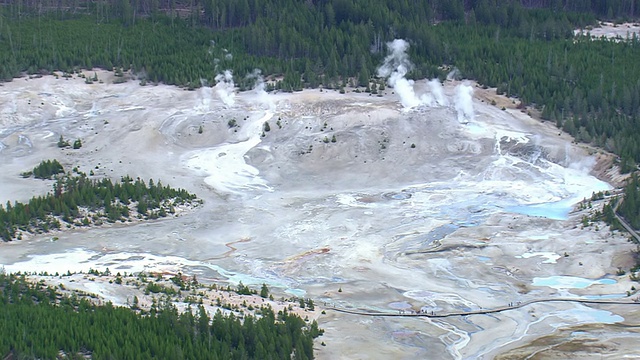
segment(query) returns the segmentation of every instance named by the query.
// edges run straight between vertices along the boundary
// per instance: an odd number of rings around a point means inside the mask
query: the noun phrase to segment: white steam
[[[406,108],[411,108],[419,106],[448,106],[450,102],[445,94],[443,85],[438,78],[426,82],[429,92],[418,96],[414,88],[414,81],[406,79],[406,74],[413,69],[413,65],[410,60],[407,51],[409,48],[409,43],[401,39],[396,39],[386,44],[389,52],[383,63],[378,69],[377,73],[378,77],[386,78],[388,85],[394,88],[395,92],[399,95],[401,104]],[[455,89],[454,102],[454,106],[457,113],[457,118],[460,123],[467,123],[474,120],[473,97],[473,88],[467,84],[460,84]],[[459,70],[455,68],[447,75],[447,79],[451,80],[460,76]]]
[[[275,104],[272,99],[269,95],[265,90],[265,86],[264,78],[261,73],[261,69],[255,69],[252,73],[248,74],[246,78],[250,80],[254,80],[254,84],[253,89],[257,97],[258,102],[267,106],[268,106],[269,110],[275,110]]]
[[[400,96],[400,100],[403,106],[407,108],[411,108],[420,105],[421,101],[416,95],[413,86],[413,81],[405,78],[406,74],[413,69],[413,65],[409,59],[407,52],[410,44],[401,39],[396,39],[391,42],[387,43],[389,53],[385,59],[383,65],[377,70],[378,77],[387,78],[388,85],[394,88],[396,93]]]
[[[387,84],[393,88],[400,98],[401,104],[406,108],[411,108],[423,105],[430,106],[446,106],[448,102],[444,94],[442,85],[438,79],[432,79],[428,84],[431,93],[418,96],[414,89],[414,81],[406,79],[406,74],[413,69],[413,65],[410,60],[407,51],[409,47],[409,43],[401,39],[396,39],[386,44],[389,52],[383,63],[378,69],[377,73],[378,77],[387,78]]]
[[[203,112],[207,112],[210,111],[210,103],[212,95],[212,91],[207,80],[201,78],[200,81],[201,85],[200,94],[200,103],[196,105],[196,110]]]
[[[428,82],[428,86],[431,91],[432,99],[434,103],[430,104],[431,106],[435,105],[444,106],[448,105],[448,101],[444,93],[444,89],[442,83],[437,79],[433,79]]]
[[[225,60],[229,61],[233,60],[233,55],[225,48],[223,48],[224,58]]]
[[[473,88],[469,85],[465,84],[461,84],[456,87],[455,92],[455,108],[457,112],[457,118],[460,123],[467,123],[473,120],[474,118],[473,99],[472,101],[473,93]]]
[[[215,78],[216,83],[215,88],[216,93],[225,104],[230,107],[234,106],[235,102],[235,91],[234,93],[235,86],[232,73],[230,70],[225,70],[222,74],[218,74]]]
[[[386,44],[389,51],[390,52],[385,59],[383,65],[378,70],[378,77],[388,78],[395,72],[399,73],[403,75],[405,74],[413,68],[413,64],[410,62],[408,54],[406,52],[409,47],[409,43],[401,39],[396,39]]]

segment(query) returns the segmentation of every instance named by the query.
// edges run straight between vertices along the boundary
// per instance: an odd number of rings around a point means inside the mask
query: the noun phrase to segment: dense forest
[[[634,229],[640,229],[640,182],[636,173],[634,174],[624,189],[624,195],[618,211]]]
[[[89,179],[84,173],[74,176],[69,175],[58,177],[53,185],[53,191],[43,196],[35,196],[26,203],[16,202],[7,202],[6,207],[0,206],[0,240],[9,241],[21,237],[23,233],[41,233],[62,228],[64,222],[69,226],[81,226],[100,225],[105,222],[129,221],[134,215],[141,219],[154,219],[175,213],[175,207],[185,204],[195,203],[197,197],[183,189],[176,189],[163,185],[159,180],[156,184],[151,178],[147,184],[138,177],[135,181],[127,175],[115,183],[108,179]],[[35,168],[33,173],[40,173],[50,169],[51,163],[61,165],[56,161],[46,160]],[[44,173],[47,179],[52,171]]]
[[[278,89],[293,91],[308,87],[340,88],[346,84],[365,86],[375,78],[376,70],[386,53],[385,43],[398,37],[410,42],[410,56],[416,66],[408,76],[414,78],[444,77],[444,68],[458,68],[462,77],[473,79],[502,93],[521,98],[524,104],[537,108],[545,120],[552,121],[579,141],[594,144],[618,155],[622,172],[632,172],[640,160],[640,48],[640,39],[634,36],[620,41],[594,41],[586,36],[574,37],[573,29],[596,25],[596,18],[631,19],[639,15],[640,2],[632,0],[437,0],[429,1],[383,0],[121,0],[114,1],[56,0],[0,1],[0,45],[0,78],[8,81],[25,73],[34,74],[97,67],[131,71],[144,83],[166,83],[194,88],[215,82],[216,75],[231,69],[241,90],[247,88],[254,80],[246,77],[259,67],[266,76],[283,76]]]
[[[154,306],[149,313],[144,314],[125,307],[113,307],[110,302],[101,307],[74,294],[70,296],[63,295],[57,289],[27,282],[24,276],[0,274],[0,357],[4,359],[24,359],[28,358],[47,359],[65,358],[84,359],[220,359],[313,359],[313,338],[322,334],[315,323],[311,327],[301,318],[285,311],[275,314],[270,307],[262,307],[256,316],[246,314],[243,319],[230,315],[223,316],[219,310],[211,319],[201,305],[193,313],[188,311],[180,314],[170,302]]]

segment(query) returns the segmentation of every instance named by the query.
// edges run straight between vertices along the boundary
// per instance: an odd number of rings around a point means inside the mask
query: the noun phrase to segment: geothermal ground
[[[637,357],[639,312],[628,294],[634,283],[616,272],[633,266],[632,249],[624,234],[611,233],[602,223],[583,228],[581,220],[588,210],[576,211],[575,204],[595,191],[608,190],[617,179],[607,167],[609,157],[575,145],[551,124],[541,123],[515,108],[513,102],[473,85],[472,107],[458,105],[456,82],[446,82],[440,100],[406,109],[390,88],[380,98],[364,93],[309,90],[292,94],[266,94],[254,91],[233,95],[223,89],[207,88],[191,91],[163,85],[142,87],[133,81],[114,85],[111,73],[97,72],[104,83],[85,84],[81,78],[17,79],[0,87],[0,201],[25,201],[50,190],[53,182],[22,178],[20,174],[46,159],[56,158],[66,167],[118,179],[124,175],[155,180],[196,193],[205,203],[176,217],[142,223],[67,230],[0,244],[0,262],[6,271],[67,272],[99,270],[196,274],[201,282],[268,284],[277,297],[291,295],[312,298],[326,313],[317,319],[326,332],[316,345],[319,359],[384,359],[569,358],[606,358]],[[585,304],[573,302],[540,302],[496,313],[438,318],[404,316],[412,313],[441,314],[497,308],[554,298],[614,300],[628,304]],[[82,149],[59,149],[56,144],[60,134],[69,140],[82,139]],[[369,313],[378,312],[397,316],[369,316],[339,312],[333,307]],[[426,81],[415,83],[415,94],[428,94],[433,86]],[[109,299],[121,304],[123,295],[109,287]]]

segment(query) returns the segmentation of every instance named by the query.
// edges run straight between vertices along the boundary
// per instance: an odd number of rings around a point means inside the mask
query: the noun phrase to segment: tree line
[[[281,7],[295,3],[290,0],[145,0],[24,0],[18,1],[0,0],[0,6],[4,7],[11,16],[19,17],[42,12],[53,13],[59,18],[80,13],[90,14],[99,21],[118,20],[129,23],[134,23],[136,18],[164,14],[168,16],[185,18],[194,23],[205,23],[214,28],[223,28],[235,26],[244,26],[257,20],[262,13],[272,16],[278,15],[270,5]],[[461,20],[470,13],[477,12],[483,13],[488,10],[506,6],[516,5],[526,9],[546,9],[558,12],[592,13],[601,18],[612,20],[619,19],[632,19],[640,15],[640,4],[635,0],[433,0],[421,2],[393,1],[387,2],[389,8],[403,10],[416,9],[420,11],[417,15],[433,21],[440,20]],[[303,5],[317,9],[328,8],[329,19],[341,20],[345,17],[363,18],[363,12],[350,11],[356,7],[366,5],[366,0],[308,0]]]
[[[74,293],[70,296],[61,294],[56,288],[28,282],[24,275],[0,274],[0,357],[5,358],[29,358],[52,359],[61,357],[79,359],[89,357],[93,359],[244,359],[313,359],[313,338],[321,334],[316,323],[309,325],[301,318],[284,310],[276,315],[270,307],[262,307],[255,316],[245,314],[242,320],[232,314],[224,315],[219,311],[211,318],[202,306],[181,313],[169,302],[153,305],[150,312],[144,314],[125,307],[115,307],[109,302],[105,305],[97,305]]]

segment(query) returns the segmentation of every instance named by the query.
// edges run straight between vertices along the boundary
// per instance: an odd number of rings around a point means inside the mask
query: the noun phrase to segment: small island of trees
[[[26,178],[33,176],[38,179],[50,179],[55,175],[64,173],[64,169],[62,165],[57,161],[59,160],[47,160],[43,161],[38,165],[31,170],[23,173],[21,175]]]
[[[195,206],[202,202],[184,189],[176,189],[163,185],[159,180],[156,184],[151,178],[147,183],[138,177],[135,181],[127,175],[114,183],[111,179],[90,179],[83,173],[75,175],[67,174],[56,179],[52,191],[44,196],[35,196],[26,203],[16,202],[7,202],[6,206],[0,206],[0,238],[5,241],[21,239],[23,234],[28,233],[35,234],[48,232],[55,229],[61,229],[65,222],[67,227],[98,225],[108,222],[125,221],[133,219],[155,219],[175,214],[177,206],[190,205]],[[36,177],[49,178],[63,167],[56,161],[43,161],[33,172]]]

